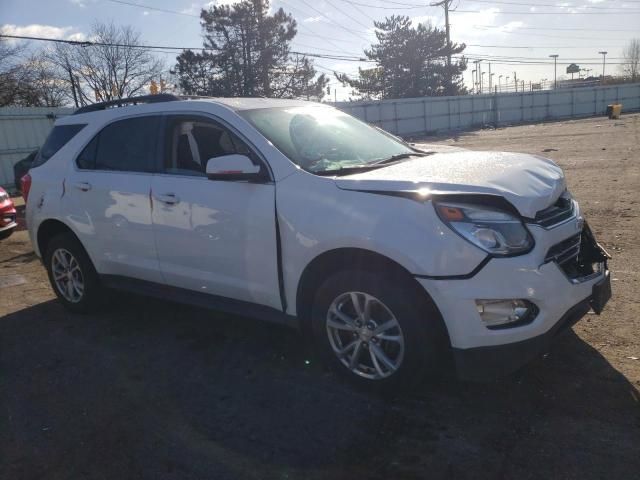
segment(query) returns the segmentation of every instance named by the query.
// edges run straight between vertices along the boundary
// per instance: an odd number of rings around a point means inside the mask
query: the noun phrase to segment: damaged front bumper
[[[611,296],[611,285],[607,262],[610,256],[596,241],[588,225],[582,225],[581,219],[550,230],[534,227],[530,229],[536,240],[536,249],[529,254],[518,257],[491,260],[472,278],[461,280],[419,280],[432,297],[443,315],[449,334],[458,375],[463,379],[482,380],[500,377],[515,371],[548,349],[556,336],[579,320],[591,309],[599,314]],[[477,299],[525,299],[537,307],[536,315],[526,324],[519,323],[507,328],[492,329],[483,323],[476,304]],[[566,241],[576,237],[578,244],[568,257],[561,254],[571,248],[574,243]]]

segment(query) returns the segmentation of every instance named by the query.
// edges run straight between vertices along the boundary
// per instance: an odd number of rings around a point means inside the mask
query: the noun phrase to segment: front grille
[[[580,252],[581,242],[582,238],[580,233],[568,238],[552,246],[547,253],[544,263],[554,261],[561,266],[577,258]]]
[[[582,232],[572,236],[552,246],[547,253],[545,258],[545,262],[556,262],[559,267],[572,282],[580,282],[599,274],[606,266],[606,262],[609,256],[596,241],[588,225],[585,224]]]
[[[534,222],[546,228],[556,225],[574,216],[574,203],[569,194],[567,192],[558,198],[558,199],[554,204],[547,208],[538,212],[535,217]]]

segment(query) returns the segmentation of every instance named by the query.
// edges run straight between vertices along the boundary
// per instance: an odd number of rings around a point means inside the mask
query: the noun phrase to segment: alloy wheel
[[[363,292],[347,292],[337,297],[330,305],[326,319],[326,330],[332,348],[339,361],[353,373],[367,379],[378,380],[392,376],[400,367],[404,357],[404,335],[397,319],[390,309],[378,298]]]
[[[59,248],[53,252],[51,259],[51,264],[53,279],[58,292],[68,301],[72,303],[77,303],[81,301],[83,297],[85,287],[83,273],[77,260],[67,249]]]

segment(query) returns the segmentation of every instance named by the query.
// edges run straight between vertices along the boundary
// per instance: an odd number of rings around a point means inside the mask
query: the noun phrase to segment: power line
[[[539,30],[570,31],[588,31],[593,32],[595,28],[571,28],[549,27],[530,27],[522,26],[517,29],[535,30]],[[637,33],[637,29],[621,29],[612,27],[611,29],[605,29],[598,27],[598,32],[632,32]],[[502,28],[504,27],[492,25],[473,25],[473,27],[492,28]],[[454,25],[454,23],[451,24]]]
[[[523,35],[529,37],[539,37],[560,39],[571,40],[596,40],[592,37],[581,37],[558,35],[551,35],[540,33],[534,33],[515,31],[501,30],[496,33],[501,33],[511,35]],[[490,28],[481,28],[477,26],[472,26],[479,30],[486,31]],[[496,28],[502,28],[501,26]]]
[[[197,18],[201,17],[198,15],[167,9],[129,2],[122,0],[106,0],[113,3],[115,3],[130,6],[137,7],[160,12],[180,15],[192,17]]]
[[[325,0],[325,2],[340,13],[344,15],[359,25],[365,28],[365,29],[369,29],[371,27],[368,25],[366,25],[362,23],[358,20],[349,14],[332,4],[329,0]]]
[[[352,35],[369,42],[370,40],[357,34],[354,30],[346,27],[341,24],[336,22],[326,15],[326,14],[312,6],[307,3],[306,0],[299,0],[309,8],[322,16],[328,20],[332,24],[338,27]]]
[[[351,8],[355,10],[362,15],[363,15],[368,18],[373,22],[377,21],[366,12],[362,10],[354,3],[350,1],[345,2],[348,3],[351,7]],[[369,28],[371,27],[366,27]]]
[[[374,5],[366,3],[357,2],[352,0],[340,0],[341,1],[353,5],[369,8],[381,9],[386,10],[408,10],[424,8],[428,7],[428,5],[421,5],[391,6],[393,7],[386,6]],[[391,3],[390,1],[385,3]]]
[[[559,46],[539,45],[534,46],[530,45],[523,46],[511,45],[495,45],[473,44],[466,44],[467,47],[491,48],[510,49],[539,49],[543,48],[554,49],[574,49],[597,48],[619,48],[619,46],[605,46],[599,45],[596,47],[585,47],[584,45],[578,46],[571,46],[563,45]]]
[[[475,3],[499,4],[510,5],[514,5],[532,7],[541,7],[564,8],[576,8],[585,9],[608,10],[614,10],[629,11],[623,7],[602,7],[598,6],[584,5],[577,7],[572,6],[568,5],[563,5],[543,3],[530,3],[516,2],[501,0],[471,0]]]
[[[144,45],[132,45],[104,42],[80,41],[50,38],[41,37],[0,34],[0,38],[8,38],[69,44],[83,47],[98,46],[120,47],[155,50],[159,50],[166,54],[170,50],[176,51],[191,50],[216,50],[209,48],[202,48],[170,46]],[[493,63],[507,65],[511,64],[532,65],[548,65],[554,63],[545,60],[532,58],[528,60],[522,60],[517,57],[509,57],[507,56],[499,58],[493,56],[477,54],[470,54],[466,55],[455,55],[454,57],[460,59],[479,59],[489,61]],[[314,58],[343,61],[350,61],[364,63],[376,63],[370,60],[353,56],[321,54],[298,51],[293,50],[289,53],[296,55],[302,55]],[[627,64],[630,62],[611,62],[610,65],[622,65]],[[601,62],[587,62],[582,65],[601,65]],[[557,63],[563,65],[569,65],[570,61]]]
[[[157,50],[172,50],[176,51],[193,50],[205,50],[216,51],[216,49],[204,47],[183,47],[173,46],[141,45],[133,45],[104,42],[86,41],[79,41],[60,39],[30,36],[20,36],[16,35],[0,34],[0,38],[8,38],[69,44],[83,47],[98,46],[102,46]],[[313,53],[291,50],[290,53],[296,55],[302,55],[310,57],[344,61],[370,62],[370,60],[360,57],[336,54],[332,55],[326,54]]]
[[[325,36],[319,35],[312,29],[307,25],[303,23],[302,24],[298,23],[300,25],[311,32],[309,35],[315,36],[321,38],[325,40],[339,50],[343,48],[334,43],[334,40],[339,41],[339,40],[330,38]],[[283,0],[277,0],[281,3],[291,9],[299,12],[304,15],[306,13],[296,7],[294,7]]]
[[[631,14],[640,13],[640,10],[626,10],[623,12],[577,12],[579,11],[571,12],[554,12],[510,11],[503,11],[498,9],[495,13],[498,14],[529,15],[626,15]],[[477,10],[457,10],[451,10],[452,13],[484,13],[487,11]]]

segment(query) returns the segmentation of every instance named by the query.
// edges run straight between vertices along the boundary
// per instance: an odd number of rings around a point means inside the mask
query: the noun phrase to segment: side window
[[[70,125],[62,125],[54,127],[48,136],[44,144],[40,149],[33,162],[31,168],[37,167],[43,164],[47,161],[65,145],[81,130],[87,125],[85,124],[72,124]]]
[[[154,161],[161,117],[155,116],[147,116],[125,119],[109,124],[100,131],[85,148],[78,157],[76,161],[78,168],[85,169],[142,172],[150,172],[154,170]]]
[[[220,125],[204,117],[174,116],[167,121],[167,132],[165,152],[165,173],[205,176],[207,160],[215,157],[237,153],[252,157],[250,149],[237,136]]]
[[[95,169],[95,159],[98,141],[99,135],[96,135],[87,146],[86,146],[78,157],[76,161],[77,166],[81,169]]]

